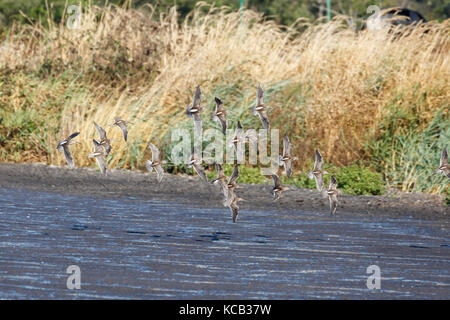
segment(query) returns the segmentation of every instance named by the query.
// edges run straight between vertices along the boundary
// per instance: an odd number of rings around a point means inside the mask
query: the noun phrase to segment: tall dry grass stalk
[[[330,23],[305,24],[302,20],[293,28],[283,28],[269,21],[264,21],[261,15],[252,11],[245,11],[242,20],[238,12],[200,5],[182,24],[178,23],[175,8],[157,18],[150,7],[143,11],[114,7],[103,8],[92,6],[83,8],[81,29],[69,30],[64,22],[45,28],[41,26],[14,26],[0,48],[0,69],[19,73],[36,72],[45,66],[62,73],[73,69],[74,78],[71,86],[82,80],[89,82],[91,92],[70,96],[61,107],[58,136],[47,136],[47,145],[54,146],[57,140],[70,132],[79,130],[82,145],[73,147],[77,165],[92,165],[86,156],[91,149],[92,140],[96,135],[93,120],[105,126],[116,116],[131,120],[128,146],[121,141],[120,130],[115,128],[108,131],[114,142],[110,166],[128,167],[132,157],[143,157],[147,141],[151,140],[158,144],[166,143],[170,129],[188,124],[184,111],[191,101],[195,87],[200,84],[204,95],[203,105],[212,110],[214,95],[221,93],[226,107],[232,108],[233,121],[239,119],[253,121],[250,109],[255,97],[258,83],[269,89],[266,96],[273,108],[269,114],[274,126],[289,134],[295,147],[294,151],[301,161],[312,158],[314,148],[319,148],[328,161],[341,165],[364,157],[365,144],[376,135],[379,123],[390,105],[395,104],[406,110],[413,109],[419,120],[418,125],[426,125],[441,106],[449,104],[450,54],[449,20],[430,24],[427,34],[417,27],[407,35],[371,33],[357,34],[344,26],[344,19],[338,16]],[[64,165],[64,158],[53,148],[49,148],[48,162]],[[32,102],[30,107],[39,110],[41,105]]]

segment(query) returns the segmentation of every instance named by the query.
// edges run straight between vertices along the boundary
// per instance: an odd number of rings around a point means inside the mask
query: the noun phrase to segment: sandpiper
[[[273,173],[272,172],[272,177],[274,185],[272,190],[272,194],[275,201],[276,200],[280,199],[282,191],[283,192],[289,190],[289,188],[281,185],[281,181],[278,175]]]
[[[203,181],[208,182],[205,172],[201,164],[202,162],[202,160],[197,158],[193,148],[191,155],[191,157],[188,163],[188,168],[189,168],[193,167],[195,171],[198,175]]]
[[[201,93],[200,86],[197,86],[192,104],[192,105],[187,106],[186,113],[189,116],[193,118],[194,122],[195,131],[198,136],[201,135],[202,129],[202,123],[201,114],[202,108],[200,104],[201,100]]]
[[[283,154],[279,156],[280,164],[284,166],[285,172],[288,177],[291,177],[292,173],[292,161],[298,160],[297,159],[297,158],[291,156],[291,144],[287,135],[285,134],[283,138]]]
[[[110,142],[111,144],[111,140],[107,138],[106,131],[99,125],[94,121],[94,124],[99,135],[99,143],[103,148],[105,152],[105,157],[108,156],[111,151],[112,148]]]
[[[94,139],[93,138],[93,143],[94,147],[93,152],[94,153],[88,154],[89,159],[95,157],[96,160],[100,170],[102,174],[106,174],[107,166],[106,160],[105,159],[104,148],[99,142]]]
[[[237,219],[239,213],[239,209],[238,202],[240,201],[244,201],[244,199],[237,197],[233,190],[229,190],[228,197],[225,202],[226,202],[226,206],[228,206],[229,207],[232,214],[232,218],[234,223],[238,220]]]
[[[228,197],[228,187],[227,176],[225,175],[221,164],[217,163],[215,164],[216,168],[217,178],[216,178],[212,180],[211,181],[212,184],[219,184],[221,188],[223,194],[226,200]]]
[[[74,164],[72,155],[69,147],[71,143],[72,144],[77,142],[71,140],[80,134],[77,132],[72,134],[70,136],[63,140],[58,143],[57,148],[58,150],[62,150],[63,153],[67,163],[69,167],[74,168]]]
[[[442,174],[446,176],[446,177],[450,179],[450,166],[448,162],[448,154],[446,149],[445,146],[442,152],[440,160],[440,164],[439,169],[435,172],[438,174]]]
[[[157,180],[159,184],[162,181],[164,173],[162,166],[164,163],[160,158],[160,153],[157,147],[151,143],[149,141],[148,145],[150,148],[152,152],[152,161],[148,160],[146,162],[146,167],[149,172],[152,172],[154,168],[156,170],[155,171],[157,175]]]
[[[238,146],[240,143],[245,144],[247,141],[248,138],[249,145],[253,146],[253,148],[257,148],[258,138],[258,136],[255,130],[249,130],[245,133],[244,133],[242,125],[240,121],[238,121],[234,137],[231,141],[230,145],[234,145],[236,152],[238,151]]]
[[[108,126],[117,126],[121,129],[123,136],[124,140],[127,141],[128,130],[127,126],[127,122],[122,119],[119,117],[115,117],[114,119],[114,123]]]
[[[212,114],[212,120],[216,121],[220,121],[222,128],[223,135],[224,134],[226,134],[227,125],[226,116],[226,112],[223,106],[223,103],[219,98],[215,97],[215,101],[216,107],[215,105],[215,110]]]
[[[263,95],[264,95],[263,90],[260,84],[258,85],[256,102],[252,109],[252,111],[254,115],[258,115],[262,124],[263,128],[268,130],[270,127],[270,125],[266,110],[266,109],[271,107],[264,104],[264,100]]]
[[[330,213],[331,215],[335,214],[337,207],[338,200],[337,197],[338,192],[337,187],[337,181],[336,179],[332,174],[330,182],[327,192],[327,193],[330,203]]]
[[[310,179],[314,178],[316,182],[316,186],[319,191],[322,191],[323,187],[323,175],[329,173],[326,171],[322,170],[323,162],[323,158],[319,151],[319,150],[316,149],[315,154],[315,162],[314,166],[313,171],[308,172],[308,175]]]

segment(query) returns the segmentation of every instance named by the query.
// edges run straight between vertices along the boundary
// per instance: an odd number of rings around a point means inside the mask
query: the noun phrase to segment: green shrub
[[[345,193],[355,195],[379,195],[383,193],[384,189],[383,181],[381,175],[366,168],[355,165],[339,168],[335,174],[335,176],[338,182],[338,188]]]
[[[369,153],[373,155],[370,160],[373,166],[377,167],[377,171],[382,172],[388,185],[406,191],[411,191],[445,193],[446,182],[443,177],[435,174],[443,147],[448,146],[448,142],[450,138],[450,122],[448,116],[448,105],[442,107],[436,114],[433,120],[422,130],[418,129],[417,123],[417,119],[398,112],[392,112],[387,118],[383,120],[380,130],[382,134],[368,146]],[[400,126],[402,121],[406,121],[406,125]]]

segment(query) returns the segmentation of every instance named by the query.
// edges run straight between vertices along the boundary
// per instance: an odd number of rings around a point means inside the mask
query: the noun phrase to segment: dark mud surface
[[[448,208],[443,206],[441,197],[419,194],[398,194],[394,197],[360,197],[342,196],[336,217],[328,215],[328,201],[313,191],[296,189],[286,192],[280,202],[273,202],[270,197],[270,185],[242,185],[237,194],[249,201],[242,202],[238,223],[233,224],[229,210],[221,205],[221,197],[218,187],[203,183],[196,177],[167,176],[159,186],[153,175],[116,170],[103,177],[96,170],[58,168],[40,165],[0,164],[0,299],[254,299],[450,299],[450,245]],[[67,266],[76,265],[81,269],[81,290],[67,289]],[[370,265],[377,265],[381,272],[381,288],[369,290],[366,284],[369,275],[366,271]]]

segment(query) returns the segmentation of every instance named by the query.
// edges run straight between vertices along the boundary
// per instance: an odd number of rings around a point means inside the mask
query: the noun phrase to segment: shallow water
[[[83,196],[72,196],[22,190],[0,189],[0,299],[94,299],[98,298],[153,299],[388,299],[408,298],[450,299],[450,239],[448,231],[435,222],[406,219],[330,217],[324,214],[299,210],[294,212],[272,212],[241,210],[237,224],[233,224],[228,208],[200,209],[176,203],[154,201],[131,198],[105,199]],[[378,265],[381,271],[381,289],[368,290],[366,268],[371,265]],[[66,269],[71,265],[78,265],[81,271],[81,289],[69,290],[66,284],[68,276]]]

